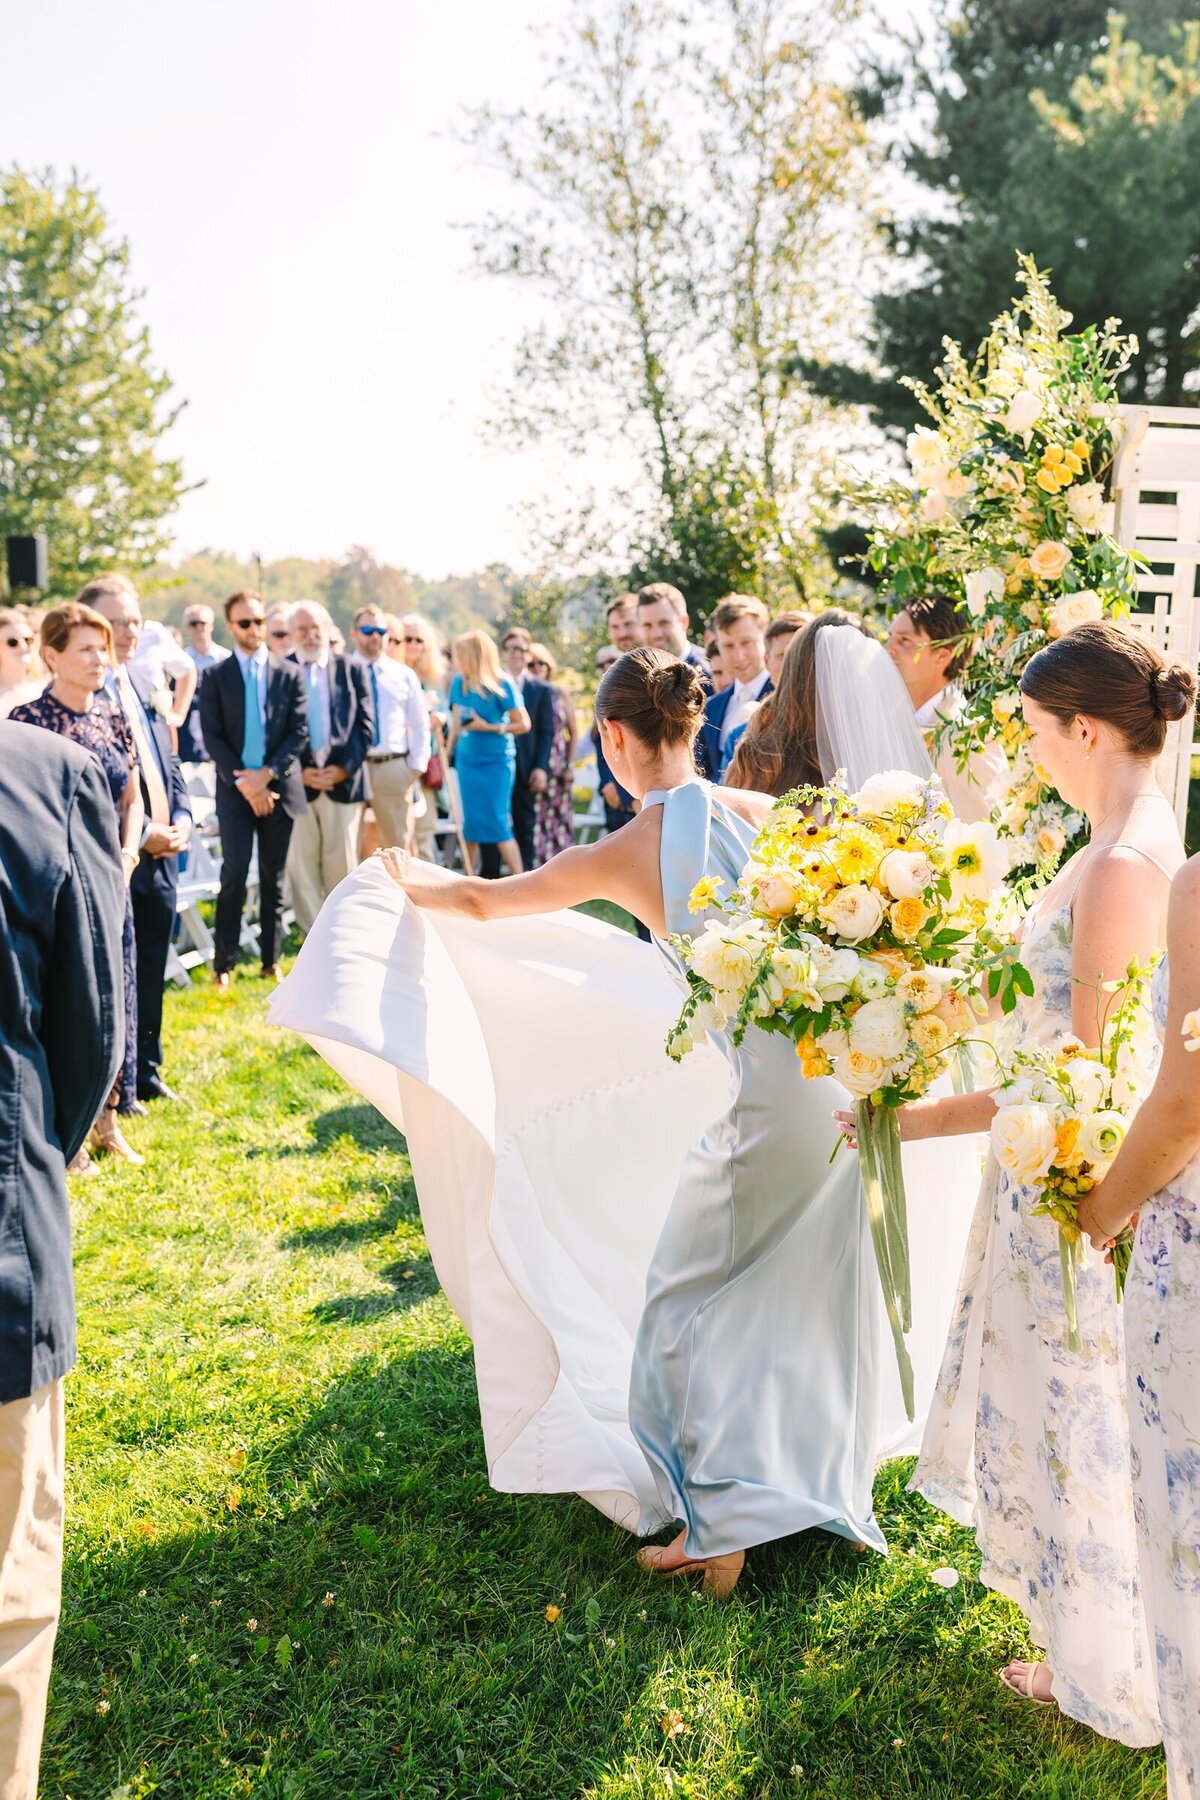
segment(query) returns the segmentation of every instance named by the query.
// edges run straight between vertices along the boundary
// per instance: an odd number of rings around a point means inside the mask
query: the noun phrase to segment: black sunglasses
[[[33,642],[33,637],[8,637],[5,641],[9,648],[16,648],[21,647],[32,648]]]
[[[254,626],[261,626],[266,622],[261,616],[229,620],[230,624],[236,629],[245,629]],[[270,635],[279,635],[274,633]]]

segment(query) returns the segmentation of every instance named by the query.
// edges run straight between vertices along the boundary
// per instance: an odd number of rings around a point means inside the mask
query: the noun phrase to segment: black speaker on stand
[[[44,532],[25,535],[10,535],[5,538],[7,579],[8,591],[15,596],[20,589],[36,589],[39,593],[47,590],[49,583],[48,556],[48,541]]]

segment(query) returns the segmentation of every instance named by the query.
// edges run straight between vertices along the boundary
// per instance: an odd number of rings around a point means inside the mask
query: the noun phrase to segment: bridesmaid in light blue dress
[[[748,1547],[817,1525],[884,1549],[871,1506],[883,1360],[875,1267],[856,1168],[848,1157],[829,1167],[834,1108],[846,1104],[845,1090],[830,1080],[804,1081],[788,1040],[753,1032],[739,1049],[721,1032],[712,1038],[729,1064],[729,1106],[689,1151],[650,1270],[632,1377],[630,1420],[669,1514],[682,1528],[673,1543],[641,1551],[642,1565],[666,1576],[696,1569],[711,1592],[727,1593],[736,1582]],[[546,912],[596,898],[613,901],[647,923],[663,953],[678,967],[669,936],[701,929],[704,921],[688,913],[688,896],[704,874],[736,882],[772,799],[742,790],[716,790],[696,778],[692,750],[705,695],[694,668],[657,650],[638,648],[610,668],[596,698],[606,760],[623,787],[643,800],[641,812],[618,836],[564,852],[537,871],[500,882],[435,880],[390,851],[383,860],[416,905],[483,919]]]

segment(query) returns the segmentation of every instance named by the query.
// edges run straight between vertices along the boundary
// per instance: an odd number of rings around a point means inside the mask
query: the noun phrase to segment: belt
[[[382,763],[394,760],[407,760],[408,751],[403,752],[369,752],[367,758],[368,763]]]

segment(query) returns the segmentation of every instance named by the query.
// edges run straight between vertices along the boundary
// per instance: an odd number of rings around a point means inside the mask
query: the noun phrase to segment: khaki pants
[[[364,805],[336,802],[326,793],[307,789],[308,810],[295,820],[288,852],[287,872],[292,905],[300,931],[310,933],[322,903],[335,886],[358,865],[361,827]]]
[[[413,826],[416,854],[425,861],[437,861],[436,832],[438,817],[435,792],[425,789],[419,777],[413,786]]]
[[[411,790],[415,778],[406,755],[381,762],[367,761],[372,806],[378,826],[381,848],[395,847],[406,848],[411,802]]]
[[[61,1604],[64,1480],[64,1416],[62,1379],[41,1386],[31,1397],[0,1405],[0,1800],[35,1800],[53,1648]]]

